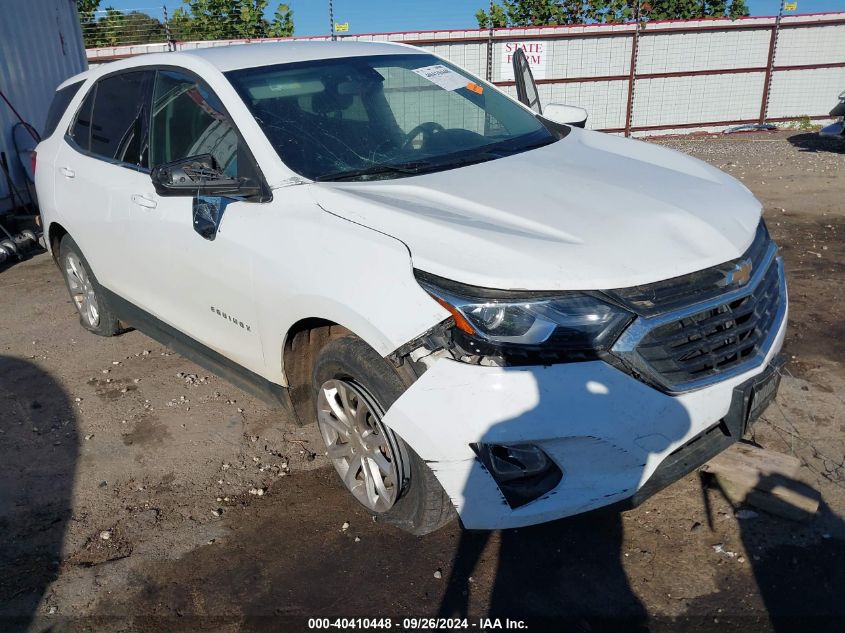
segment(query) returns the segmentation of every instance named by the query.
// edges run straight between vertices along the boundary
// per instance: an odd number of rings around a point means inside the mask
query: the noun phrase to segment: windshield
[[[343,58],[267,66],[226,73],[285,164],[304,177],[317,180],[348,180],[398,177],[490,160],[547,144],[557,139],[529,112],[474,77],[431,55],[408,54]]]

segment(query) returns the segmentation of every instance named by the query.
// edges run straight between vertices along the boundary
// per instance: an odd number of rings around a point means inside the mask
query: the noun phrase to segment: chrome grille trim
[[[771,348],[784,320],[787,307],[787,292],[782,259],[777,256],[777,247],[774,242],[770,242],[764,256],[755,268],[752,277],[746,285],[705,301],[690,304],[681,309],[649,317],[640,316],[624,331],[611,349],[611,353],[623,361],[627,367],[667,393],[678,394],[702,388],[742,374],[762,364]],[[700,315],[706,311],[716,309],[754,294],[769,272],[772,266],[776,266],[778,290],[775,300],[777,304],[775,315],[753,352],[745,359],[701,378],[676,383],[669,381],[640,354],[637,349],[647,336],[657,328]]]

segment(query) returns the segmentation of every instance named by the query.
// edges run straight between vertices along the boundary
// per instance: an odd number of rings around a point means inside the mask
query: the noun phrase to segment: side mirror
[[[211,154],[206,154],[189,157],[157,166],[151,171],[151,179],[157,193],[161,196],[174,196],[225,195],[245,197],[257,193],[257,188],[244,186],[242,181],[228,177],[224,174]]]
[[[192,205],[193,229],[203,238],[210,241],[214,241],[223,218],[223,214],[231,199],[221,196],[203,196],[194,197]]]
[[[546,105],[541,116],[555,123],[570,125],[570,126],[584,128],[588,117],[588,112],[584,109],[579,107],[562,104],[553,103]]]

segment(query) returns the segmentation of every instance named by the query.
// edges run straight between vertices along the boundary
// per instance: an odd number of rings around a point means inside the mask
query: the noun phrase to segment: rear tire
[[[392,365],[359,338],[349,335],[331,341],[321,350],[314,368],[312,384],[318,424],[329,457],[347,489],[371,513],[388,523],[416,535],[424,535],[440,528],[456,516],[453,505],[429,467],[404,441],[381,421],[384,413],[409,386]]]
[[[73,303],[78,311],[81,325],[86,329],[100,336],[114,336],[120,332],[119,321],[102,288],[93,273],[90,266],[76,243],[69,235],[65,235],[60,242],[58,262]]]

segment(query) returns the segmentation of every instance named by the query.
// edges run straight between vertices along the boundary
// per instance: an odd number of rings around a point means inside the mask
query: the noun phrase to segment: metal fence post
[[[175,43],[172,37],[169,21],[167,6],[163,4],[163,24],[165,32],[165,37],[168,47],[168,51],[172,52],[176,50]]]
[[[632,38],[632,44],[630,66],[628,82],[628,95],[626,111],[626,118],[624,134],[627,138],[631,135],[636,77],[636,70],[638,54],[638,49],[640,29],[640,1],[638,0],[635,9],[635,29]]]
[[[490,0],[489,11],[489,26],[487,42],[486,77],[487,81],[492,82],[492,73],[493,41],[494,32],[493,13],[494,1]]]
[[[779,35],[780,25],[784,10],[784,0],[781,0],[778,14],[770,36],[770,40],[767,63],[765,73],[759,120],[760,125],[765,123],[767,119],[773,73],[773,69]]]

